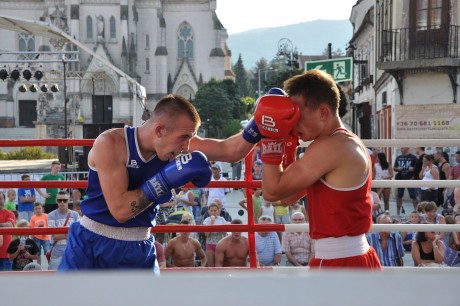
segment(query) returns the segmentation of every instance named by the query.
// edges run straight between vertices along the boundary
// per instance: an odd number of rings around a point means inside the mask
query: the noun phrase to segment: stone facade
[[[216,0],[43,0],[15,1],[5,0],[0,2],[1,14],[24,19],[48,22],[59,28],[132,77],[145,87],[147,96],[146,107],[151,110],[157,101],[167,93],[176,93],[193,100],[198,88],[212,78],[220,80],[234,77],[231,67],[230,51],[226,46],[227,32],[216,15]],[[140,108],[132,106],[139,102],[124,78],[107,68],[91,55],[80,51],[78,63],[46,62],[35,62],[29,67],[33,73],[37,70],[44,71],[44,78],[39,81],[34,79],[13,81],[9,79],[0,82],[0,128],[24,126],[24,121],[33,121],[33,125],[40,126],[39,138],[63,137],[63,129],[59,127],[64,121],[64,110],[67,110],[68,137],[81,136],[78,125],[82,123],[114,123],[141,124],[133,119]],[[76,51],[76,47],[61,40],[54,40],[0,29],[3,51]],[[19,86],[25,83],[28,87],[32,84],[58,84],[60,92],[19,92]],[[20,72],[27,68],[27,63],[11,63],[12,55],[4,55],[0,56],[0,67],[10,72],[18,65]],[[64,103],[64,64],[67,71],[66,92],[67,104]],[[27,106],[33,108],[35,104],[36,114],[22,111]],[[51,128],[41,128],[47,124]],[[73,78],[71,72],[77,72]]]

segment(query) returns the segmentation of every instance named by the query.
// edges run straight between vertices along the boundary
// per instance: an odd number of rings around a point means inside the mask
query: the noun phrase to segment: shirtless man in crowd
[[[167,260],[167,267],[195,267],[195,253],[200,257],[201,261],[201,267],[205,267],[207,264],[207,259],[205,254],[198,240],[191,238],[189,232],[182,232],[181,235],[174,238],[168,243],[165,252],[165,256]],[[190,224],[188,220],[182,220],[181,223],[183,225],[188,225]],[[169,257],[173,258],[172,259],[172,265],[168,261]]]
[[[242,232],[232,232],[232,234],[220,240],[216,247],[216,255],[215,267],[246,267],[248,260],[249,249],[248,244],[248,239],[240,234]],[[230,224],[242,224],[242,221],[238,219],[234,219]]]

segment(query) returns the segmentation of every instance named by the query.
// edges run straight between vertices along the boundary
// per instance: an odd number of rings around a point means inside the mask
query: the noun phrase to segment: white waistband
[[[315,240],[315,258],[322,259],[330,259],[343,258],[357,256],[365,254],[370,248],[365,235],[363,234],[358,236],[344,236],[336,238],[332,237],[328,238],[318,239]]]
[[[97,234],[108,238],[126,241],[142,241],[147,240],[150,236],[150,227],[116,227],[102,224],[91,219],[85,216],[83,216],[80,221],[80,225],[92,232]]]

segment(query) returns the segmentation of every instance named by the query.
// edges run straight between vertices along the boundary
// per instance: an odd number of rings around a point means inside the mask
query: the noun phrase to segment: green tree
[[[249,79],[247,70],[244,66],[241,54],[240,53],[238,59],[233,68],[232,68],[235,74],[235,82],[239,89],[239,92],[240,96],[252,96],[254,91],[254,89]]]
[[[222,129],[228,121],[232,119],[232,112],[233,110],[231,100],[228,95],[221,82],[213,80],[203,86],[197,91],[195,99],[193,102],[202,120],[202,126],[206,132],[206,137],[222,138]]]
[[[302,73],[302,70],[286,65],[286,61],[284,56],[276,56],[269,63],[263,58],[256,62],[256,66],[253,71],[253,76],[252,83],[256,85],[258,89],[259,83],[259,70],[260,72],[260,90],[262,94],[267,93],[269,89],[274,87],[283,88],[284,81],[291,77]],[[257,92],[255,97],[258,98]]]

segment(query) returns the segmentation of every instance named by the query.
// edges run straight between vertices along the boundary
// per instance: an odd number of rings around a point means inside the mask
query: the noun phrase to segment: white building
[[[355,59],[364,61],[355,65],[355,77],[354,84],[357,127],[356,131],[362,138],[399,139],[416,139],[420,138],[431,139],[458,138],[460,130],[460,107],[458,103],[458,81],[460,62],[460,15],[458,1],[446,0],[431,1],[411,0],[392,1],[388,0],[358,0],[352,10],[350,20],[354,26],[354,35],[350,42],[355,47],[354,54]],[[450,148],[452,157],[458,148]],[[362,79],[362,75],[370,77]]]
[[[146,107],[151,110],[160,98],[169,93],[179,94],[189,99],[193,99],[199,87],[213,78],[219,80],[232,77],[230,52],[226,46],[227,32],[216,15],[217,0],[25,0],[19,1],[1,0],[0,5],[0,14],[30,20],[40,20],[54,25],[107,60],[144,86],[146,90]],[[84,51],[78,54],[79,62],[61,63],[59,55],[47,55],[51,51],[79,51],[75,45],[67,44],[63,45],[61,41],[0,29],[1,42],[0,69],[5,69],[10,75],[0,83],[0,131],[3,139],[14,138],[64,138],[64,110],[67,109],[68,136],[72,138],[94,137],[94,131],[85,134],[81,124],[94,124],[107,127],[117,124],[141,124],[134,119],[140,117],[134,104],[141,101],[133,101],[133,90],[128,85],[126,79],[102,65],[90,54]],[[26,69],[43,71],[44,77],[39,81],[34,78],[26,81],[22,76],[16,82],[9,77],[16,66],[21,73]],[[43,85],[59,84],[60,91],[44,93],[40,90],[21,92],[18,87],[24,83],[28,89],[32,84]],[[30,54],[25,57],[34,60],[30,63],[18,63],[14,61],[25,56],[10,54],[4,51],[37,51],[38,60]],[[64,106],[64,65],[67,73],[65,86],[68,103]],[[43,62],[46,56],[59,62]]]

